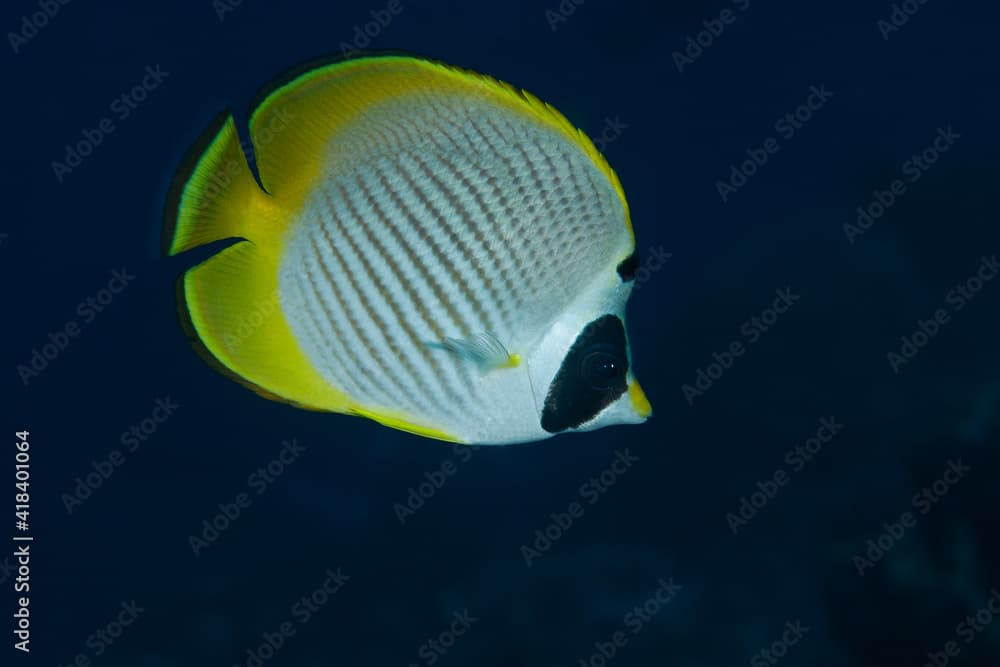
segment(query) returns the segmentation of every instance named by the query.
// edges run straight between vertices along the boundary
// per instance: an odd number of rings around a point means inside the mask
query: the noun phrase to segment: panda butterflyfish
[[[591,141],[556,110],[529,93],[483,75],[413,56],[370,56],[314,67],[269,87],[248,116],[254,175],[231,112],[221,113],[191,150],[175,176],[165,211],[164,245],[167,256],[228,238],[234,242],[184,274],[178,285],[179,311],[196,347],[216,368],[268,398],[309,409],[357,415],[425,437],[470,444],[506,444],[541,440],[562,433],[644,421],[652,410],[634,375],[623,317],[638,264],[628,206],[619,179]]]

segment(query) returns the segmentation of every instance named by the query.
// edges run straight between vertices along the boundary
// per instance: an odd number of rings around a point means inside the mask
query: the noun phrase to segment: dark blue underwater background
[[[997,193],[1000,101],[1000,10],[990,3],[930,0],[894,10],[889,2],[584,2],[446,3],[417,0],[350,2],[135,3],[82,0],[52,5],[41,28],[36,0],[4,4],[4,185],[12,204],[0,225],[0,261],[6,285],[4,429],[31,431],[31,654],[16,652],[7,626],[3,664],[163,667],[186,665],[569,665],[1000,665],[1000,578],[1000,335],[1000,279],[989,280],[988,260],[1000,251]],[[219,110],[232,107],[242,123],[256,90],[293,65],[358,46],[413,52],[497,76],[540,95],[601,142],[629,197],[643,269],[627,313],[635,369],[656,411],[651,421],[519,446],[462,450],[353,418],[305,411],[264,399],[211,370],[191,349],[176,316],[175,281],[199,256],[164,259],[159,239],[166,189],[183,154]],[[68,173],[52,165],[108,117],[100,143]],[[13,442],[4,453],[3,540],[13,533]],[[134,108],[115,101],[142,81],[149,67],[166,73]],[[5,625],[15,606],[10,547],[0,558]],[[258,474],[292,442],[304,450],[267,481]],[[896,179],[900,190],[878,218],[857,227],[858,209],[888,198]],[[116,295],[106,290],[115,270],[133,276]],[[243,493],[237,519],[217,517]],[[795,302],[769,312],[780,289]],[[608,473],[617,456],[635,460]]]

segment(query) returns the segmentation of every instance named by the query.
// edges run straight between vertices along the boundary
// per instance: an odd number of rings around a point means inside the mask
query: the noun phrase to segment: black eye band
[[[570,428],[577,427],[593,418],[627,391],[627,377],[628,365],[624,326],[621,320],[613,315],[604,315],[586,326],[568,352],[548,391],[542,411],[541,424],[546,431],[554,433]]]

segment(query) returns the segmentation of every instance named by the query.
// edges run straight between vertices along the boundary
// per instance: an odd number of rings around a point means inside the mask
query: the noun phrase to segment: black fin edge
[[[181,200],[184,190],[208,147],[217,136],[231,115],[231,110],[227,109],[215,116],[183,156],[175,172],[165,200],[161,239],[161,249],[163,256],[170,256],[170,249],[176,233],[176,228]]]

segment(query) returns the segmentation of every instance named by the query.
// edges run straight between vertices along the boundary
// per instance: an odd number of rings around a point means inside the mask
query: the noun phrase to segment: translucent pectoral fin
[[[486,332],[481,332],[462,338],[448,338],[440,342],[426,342],[429,347],[453,354],[476,365],[484,372],[502,368],[510,368],[519,365],[520,361],[519,355],[510,353],[494,334]]]

